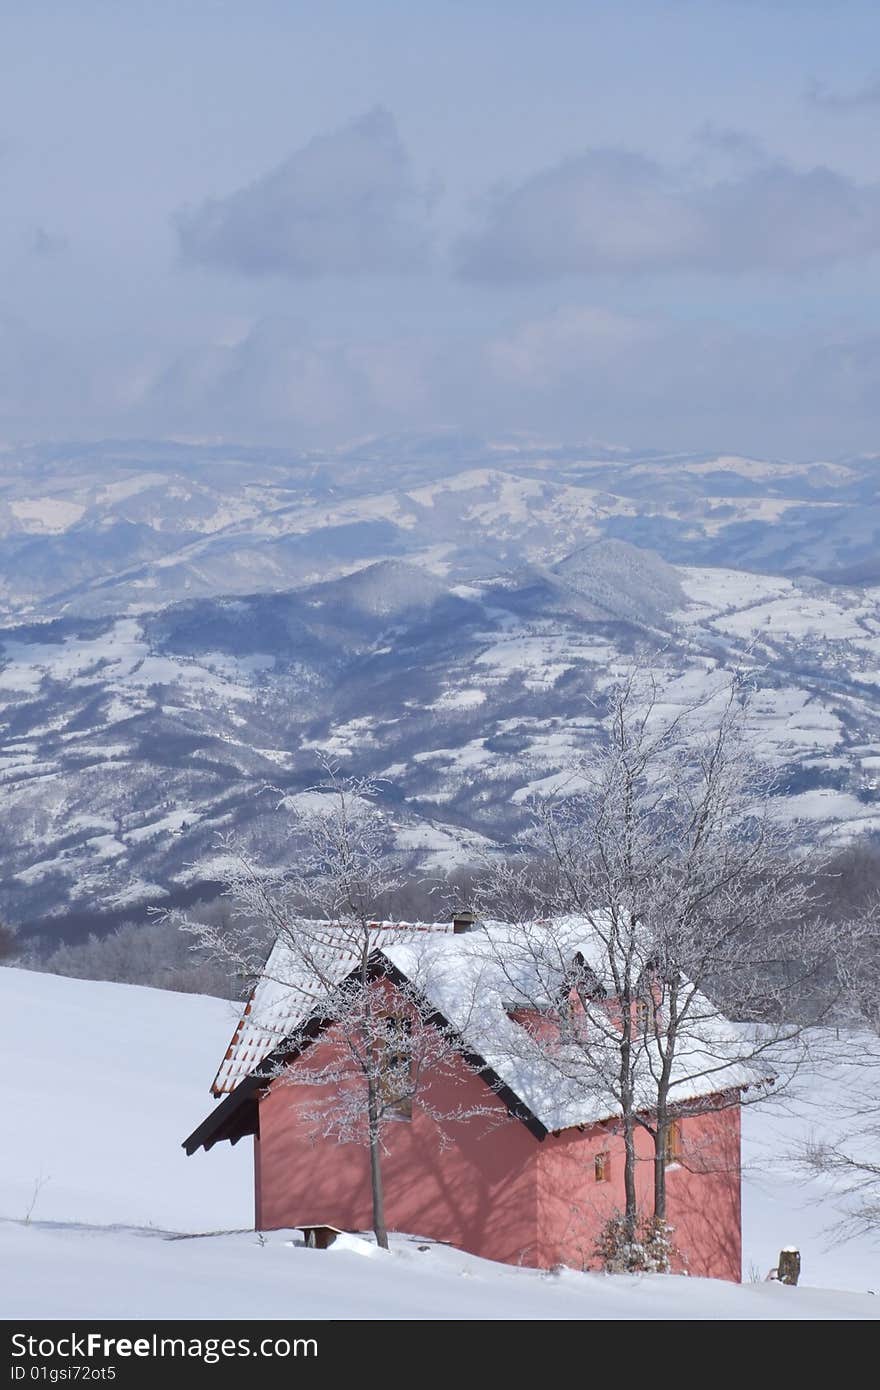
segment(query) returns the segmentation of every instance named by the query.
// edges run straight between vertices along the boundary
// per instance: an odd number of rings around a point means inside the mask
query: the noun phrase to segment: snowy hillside
[[[248,1227],[253,1223],[251,1155],[247,1145],[225,1146],[211,1163],[187,1160],[179,1144],[210,1105],[209,1083],[238,1018],[234,1006],[224,1001],[136,987],[67,979],[0,967],[0,1050],[6,1062],[0,1087],[5,1113],[15,1116],[14,1140],[0,1147],[0,1217],[20,1222],[31,1209],[32,1222],[120,1225],[190,1231]]]
[[[0,487],[0,916],[69,936],[159,904],[213,895],[222,867],[215,856],[218,833],[237,830],[272,858],[284,844],[262,789],[271,784],[295,795],[314,781],[318,750],[327,747],[384,780],[389,844],[429,874],[466,864],[481,845],[507,845],[522,827],[529,795],[555,785],[573,755],[600,736],[608,680],[638,657],[654,668],[672,703],[702,690],[735,664],[761,671],[755,742],[780,774],[780,813],[840,842],[880,830],[880,466],[873,457],[807,465],[709,455],[672,456],[442,435],[373,441],[326,456],[162,444],[43,446],[3,454]]]
[[[746,1147],[744,1268],[767,1272],[782,1244],[797,1243],[803,1252],[803,1285],[795,1291],[761,1282],[737,1286],[674,1278],[608,1278],[571,1272],[551,1275],[499,1266],[419,1241],[397,1240],[390,1256],[356,1240],[326,1253],[293,1246],[294,1232],[270,1233],[262,1245],[251,1230],[252,1177],[248,1141],[185,1159],[179,1142],[211,1107],[207,1087],[231,1030],[235,1010],[221,1001],[124,986],[57,978],[0,968],[0,1102],[12,1122],[0,1151],[0,1303],[5,1317],[279,1317],[284,1316],[478,1318],[866,1318],[880,1316],[880,1300],[865,1291],[880,1288],[880,1249],[863,1242],[828,1250],[821,1233],[834,1211],[790,1178],[781,1153],[820,1116],[827,1126],[846,1076],[840,1073],[815,1084],[799,1115],[745,1113]]]
[[[6,450],[0,471],[0,606],[8,615],[116,614],[190,597],[284,589],[342,574],[384,557],[409,557],[458,577],[483,575],[518,562],[552,564],[589,540],[613,537],[659,552],[667,561],[869,581],[879,578],[880,482],[876,457],[800,465],[727,456],[642,454],[587,445],[550,445],[519,437],[490,441],[440,434],[375,440],[328,454],[146,442],[80,446],[48,445]]]
[[[327,748],[383,781],[389,845],[430,873],[467,863],[481,845],[507,843],[523,825],[528,796],[556,785],[572,757],[600,736],[609,683],[637,657],[653,671],[669,703],[681,703],[723,681],[732,666],[754,666],[762,690],[755,706],[755,746],[779,773],[779,814],[802,819],[805,834],[828,834],[840,841],[880,828],[880,589],[856,589],[722,569],[675,566],[621,541],[581,547],[553,570],[527,565],[484,580],[453,584],[411,564],[384,561],[347,577],[281,594],[193,601],[134,616],[98,619],[67,618],[0,631],[0,782],[0,913],[24,924],[79,913],[83,921],[177,899],[223,876],[216,855],[217,834],[235,828],[269,859],[287,850],[266,786],[297,794],[316,780],[318,751]]]

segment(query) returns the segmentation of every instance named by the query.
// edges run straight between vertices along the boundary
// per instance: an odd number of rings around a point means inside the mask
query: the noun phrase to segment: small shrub
[[[672,1240],[673,1228],[666,1222],[654,1217],[643,1217],[638,1220],[634,1238],[630,1239],[627,1234],[625,1215],[617,1210],[606,1222],[599,1234],[594,1252],[606,1273],[669,1273],[672,1269],[673,1260],[683,1261]]]

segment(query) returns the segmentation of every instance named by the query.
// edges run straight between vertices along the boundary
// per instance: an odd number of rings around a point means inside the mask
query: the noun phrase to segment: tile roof
[[[443,941],[408,940],[389,944],[382,952],[429,1000],[548,1132],[609,1119],[621,1111],[614,1095],[602,1086],[600,1076],[616,1073],[619,1054],[613,1041],[597,1028],[588,1033],[591,1064],[584,1066],[585,1037],[568,1049],[555,1045],[552,1061],[537,1032],[523,1026],[511,1013],[518,1006],[550,1004],[564,980],[570,963],[578,954],[601,981],[603,974],[601,945],[586,919],[574,917],[516,927],[500,922],[485,922],[478,930]],[[670,1099],[675,1104],[758,1083],[765,1078],[758,1070],[737,1060],[743,1055],[742,1030],[719,1015],[718,1008],[692,986],[691,1023],[678,1039]],[[636,1084],[636,1108],[651,1110],[656,1091],[657,1057],[646,1050]]]
[[[260,979],[252,991],[211,1087],[214,1096],[226,1095],[256,1070],[269,1054],[288,1037],[310,1016],[315,1002],[314,981],[310,981],[301,961],[280,937],[271,950]],[[316,922],[308,925],[315,930],[315,940],[324,942],[327,948],[322,967],[326,974],[340,981],[352,970],[354,954],[340,945],[340,930],[329,925]],[[452,934],[452,922],[384,922],[372,924],[372,944],[376,950],[407,937],[433,933]]]
[[[453,934],[451,923],[376,923],[372,948],[415,984],[427,1001],[456,1029],[469,1047],[548,1132],[611,1118],[620,1111],[614,1096],[600,1084],[601,1049],[614,1047],[597,1029],[595,1043],[598,1066],[587,1080],[582,1055],[573,1047],[570,1067],[558,1051],[552,1063],[536,1037],[511,1015],[517,1004],[533,1004],[554,993],[577,954],[601,981],[603,974],[601,941],[585,918],[574,917],[516,927],[500,922],[485,922],[468,933]],[[273,948],[211,1088],[218,1097],[232,1091],[311,1015],[317,997],[314,978],[281,940]],[[692,987],[691,1030],[679,1039],[671,1100],[678,1103],[758,1083],[767,1077],[738,1060],[743,1052],[740,1028],[724,1020],[706,997]],[[351,970],[355,957],[349,948],[340,949],[340,929],[315,922],[313,940],[323,949],[321,968],[325,977],[341,981]],[[646,1056],[641,1082],[645,1109],[651,1109],[651,1059]]]

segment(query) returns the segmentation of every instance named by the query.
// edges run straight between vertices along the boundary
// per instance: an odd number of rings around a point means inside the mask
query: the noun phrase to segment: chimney
[[[475,915],[471,910],[457,910],[453,917],[453,930],[454,934],[460,934],[468,932],[473,929],[476,919]]]

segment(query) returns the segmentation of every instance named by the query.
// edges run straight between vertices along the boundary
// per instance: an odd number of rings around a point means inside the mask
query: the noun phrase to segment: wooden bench
[[[333,1244],[339,1235],[344,1234],[340,1229],[328,1224],[314,1224],[296,1227],[302,1233],[305,1245],[309,1248],[318,1249],[326,1249]]]

